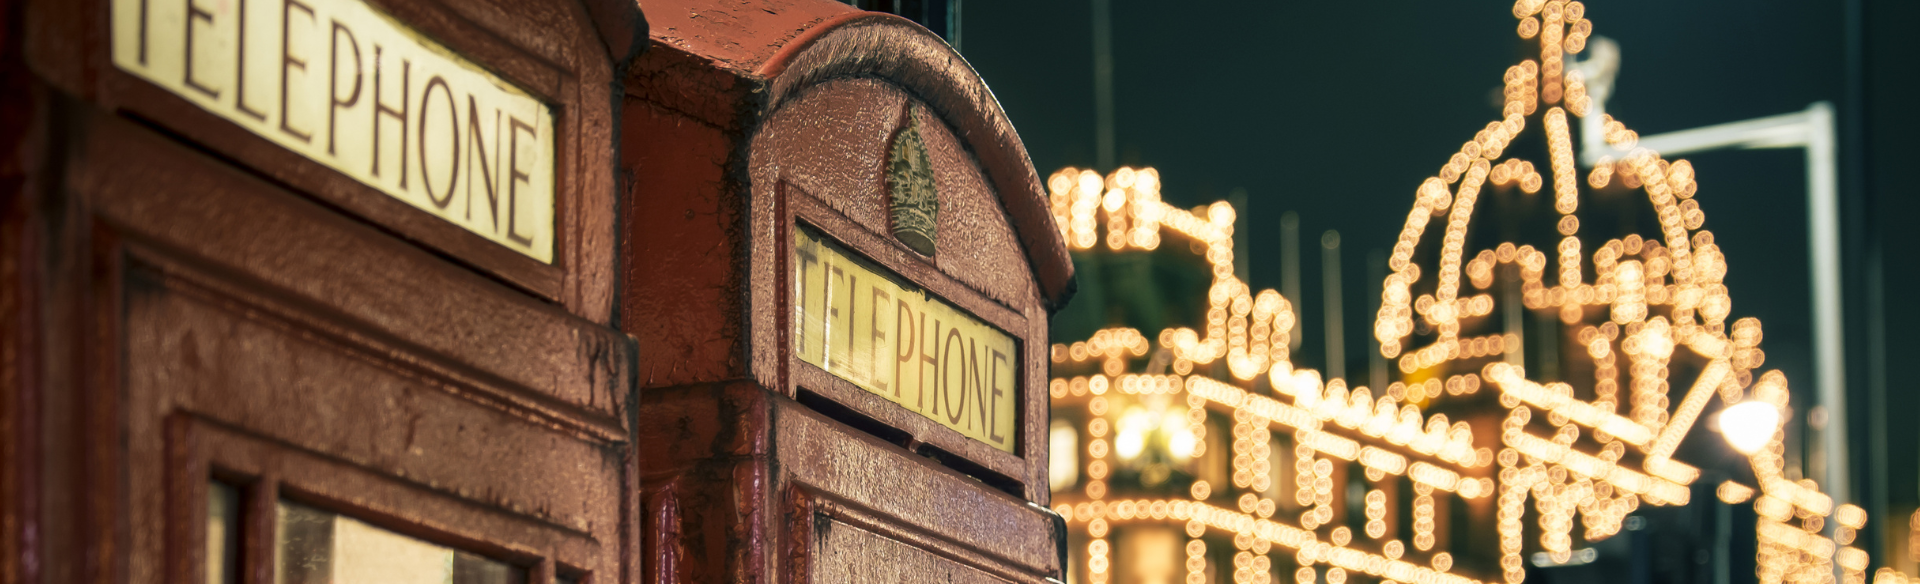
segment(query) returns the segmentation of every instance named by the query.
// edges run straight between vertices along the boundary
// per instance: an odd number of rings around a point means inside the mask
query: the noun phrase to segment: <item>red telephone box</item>
[[[1047,500],[1047,317],[1070,295],[1073,271],[1038,178],[1016,134],[976,73],[937,36],[908,21],[822,0],[748,6],[698,0],[648,2],[653,48],[629,71],[621,133],[623,175],[632,178],[622,216],[621,327],[639,340],[639,428],[649,571],[654,582],[1039,581],[1060,577],[1062,539]]]
[[[645,22],[633,3],[602,0],[435,2],[416,0],[24,0],[0,8],[0,302],[0,582],[628,582],[638,575],[630,338],[614,329],[615,82],[644,41]]]

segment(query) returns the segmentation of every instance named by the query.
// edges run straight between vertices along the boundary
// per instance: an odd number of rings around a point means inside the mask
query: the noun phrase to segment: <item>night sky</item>
[[[1301,216],[1303,344],[1294,359],[1306,367],[1323,367],[1319,235],[1330,228],[1341,233],[1348,372],[1362,373],[1379,281],[1368,279],[1367,254],[1390,248],[1422,180],[1499,113],[1496,101],[1504,68],[1537,55],[1537,42],[1518,39],[1509,1],[1294,2],[1290,1],[1159,2],[1113,0],[1117,151],[1119,164],[1159,168],[1167,201],[1185,207],[1222,199],[1234,188],[1248,189],[1251,266],[1252,288],[1280,288],[1279,217],[1292,210]],[[1820,100],[1846,109],[1846,21],[1842,2],[1594,0],[1586,4],[1595,35],[1613,38],[1621,46],[1621,67],[1607,111],[1643,136],[1802,110]],[[1766,368],[1780,368],[1798,392],[1812,392],[1805,163],[1801,149],[1692,154],[1707,222],[1728,258],[1735,317],[1756,316],[1765,324]],[[1060,167],[1095,164],[1090,0],[966,0],[961,51],[986,79],[1024,139],[1042,179]],[[1916,11],[1893,6],[1875,14],[1882,36],[1869,43],[1878,70],[1906,73],[1870,81],[1874,103],[1893,103],[1907,94],[1915,44],[1888,11]],[[1886,105],[1868,120],[1883,175],[1914,149],[1906,135],[1886,128],[1918,129],[1908,106]],[[1913,279],[1913,263],[1896,251],[1915,236],[1895,226],[1889,237],[1889,290]],[[1913,323],[1914,312],[1891,290],[1889,316]],[[1881,208],[1916,209],[1910,192]],[[1907,65],[1889,66],[1886,47],[1900,48]],[[1913,344],[1895,330],[1892,352]],[[1866,180],[1885,193],[1904,186]],[[1544,164],[1544,152],[1521,155]]]

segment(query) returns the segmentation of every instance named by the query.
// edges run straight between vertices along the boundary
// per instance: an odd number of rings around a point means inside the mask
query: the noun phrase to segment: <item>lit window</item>
[[[1049,477],[1052,490],[1056,492],[1073,488],[1078,482],[1078,439],[1077,432],[1070,421],[1057,418],[1050,423],[1049,440],[1050,455],[1049,462]]]

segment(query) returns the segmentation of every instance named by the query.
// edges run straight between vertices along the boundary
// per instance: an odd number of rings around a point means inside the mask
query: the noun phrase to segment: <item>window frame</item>
[[[470,499],[368,470],[362,467],[190,415],[174,415],[168,422],[169,482],[167,571],[175,582],[206,582],[207,493],[214,481],[225,482],[240,490],[238,584],[274,584],[278,503],[283,500],[335,513],[392,532],[527,569],[528,584],[600,583],[590,568],[600,547],[589,535],[519,512],[476,504]]]

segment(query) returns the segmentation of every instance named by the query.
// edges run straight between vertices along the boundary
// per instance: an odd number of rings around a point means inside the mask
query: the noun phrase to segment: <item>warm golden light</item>
[[[1718,430],[1752,465],[1755,485],[1723,480],[1713,492],[1718,501],[1755,508],[1759,582],[1865,582],[1869,557],[1852,543],[1868,519],[1858,507],[1838,505],[1811,481],[1787,478],[1780,422],[1789,394],[1785,375],[1765,368],[1761,322],[1734,316],[1726,256],[1706,226],[1694,166],[1638,146],[1638,133],[1610,116],[1600,119],[1605,141],[1622,152],[1583,170],[1574,154],[1575,119],[1593,112],[1586,81],[1566,55],[1582,53],[1594,27],[1579,1],[1519,0],[1512,5],[1519,36],[1538,43],[1539,54],[1505,69],[1502,111],[1419,184],[1388,259],[1372,336],[1399,373],[1385,388],[1353,385],[1292,364],[1287,343],[1297,318],[1290,300],[1271,290],[1254,291],[1234,273],[1236,209],[1223,202],[1183,210],[1160,200],[1161,176],[1152,168],[1062,169],[1047,180],[1055,223],[1073,251],[1148,252],[1173,237],[1204,259],[1212,277],[1201,321],[1148,334],[1129,328],[1105,328],[1086,340],[1049,347],[1051,362],[1083,372],[1049,380],[1056,408],[1083,408],[1088,416],[1080,452],[1085,486],[1056,494],[1063,516],[1088,535],[1085,563],[1091,584],[1110,582],[1109,526],[1132,522],[1166,522],[1185,526],[1187,583],[1208,582],[1211,569],[1239,584],[1276,581],[1270,550],[1292,553],[1297,583],[1371,581],[1478,584],[1474,576],[1455,574],[1440,497],[1457,497],[1493,508],[1499,559],[1485,580],[1518,584],[1526,579],[1526,552],[1558,565],[1594,553],[1589,544],[1619,534],[1639,507],[1688,505],[1702,471],[1674,458],[1690,429],[1720,401]],[[1212,443],[1229,473],[1193,483],[1171,499],[1108,499],[1109,465],[1161,448],[1176,461],[1207,457]],[[1516,198],[1553,206],[1543,240],[1486,244],[1468,230],[1485,206]],[[1641,233],[1582,234],[1581,204],[1600,190],[1643,196],[1656,221]],[[1550,379],[1523,366],[1537,330],[1557,335],[1561,359],[1582,359],[1576,378]],[[1231,536],[1231,564],[1213,565],[1205,535]],[[1503,416],[1484,425],[1448,418],[1496,403]],[[1881,569],[1875,582],[1905,584],[1905,575]],[[1543,152],[1508,152],[1514,143],[1545,146]],[[1522,328],[1514,315],[1543,317]],[[1519,140],[1531,128],[1541,139]]]
[[[1721,411],[1719,418],[1719,430],[1726,440],[1736,451],[1750,456],[1765,447],[1779,427],[1780,419],[1779,409],[1771,404],[1749,401],[1730,406]]]
[[[1468,424],[1422,414],[1402,384],[1379,393],[1291,366],[1286,343],[1295,321],[1290,302],[1271,289],[1255,293],[1233,275],[1233,231],[1238,212],[1224,202],[1185,211],[1158,202],[1158,172],[1126,167],[1105,177],[1070,167],[1049,178],[1057,221],[1074,249],[1089,250],[1104,240],[1112,252],[1145,251],[1159,245],[1162,227],[1192,241],[1213,271],[1205,329],[1170,328],[1151,338],[1129,328],[1102,329],[1084,341],[1052,345],[1047,352],[1055,365],[1095,365],[1101,373],[1051,379],[1047,391],[1058,403],[1083,404],[1089,414],[1084,451],[1085,503],[1063,504],[1062,516],[1086,528],[1091,540],[1085,555],[1090,582],[1108,582],[1113,576],[1108,531],[1115,522],[1184,521],[1189,536],[1188,581],[1204,582],[1208,565],[1202,536],[1211,529],[1233,534],[1237,546],[1232,579],[1237,583],[1267,582],[1271,576],[1267,552],[1276,545],[1331,567],[1329,573],[1357,572],[1398,581],[1468,584],[1478,581],[1448,574],[1450,561],[1425,566],[1403,561],[1409,546],[1396,540],[1383,542],[1389,498],[1377,488],[1366,495],[1369,520],[1356,531],[1337,524],[1332,477],[1335,463],[1353,465],[1377,483],[1408,475],[1426,500],[1413,548],[1424,554],[1434,547],[1433,495],[1437,491],[1475,500],[1494,491],[1492,479],[1465,475],[1492,466],[1493,450],[1475,444]],[[1130,462],[1159,447],[1177,461],[1205,454],[1208,410],[1232,415],[1231,485],[1195,481],[1187,490],[1193,501],[1108,500],[1109,458]],[[1299,529],[1277,524],[1270,442],[1275,433],[1292,434],[1295,481],[1292,502],[1304,508]],[[1184,396],[1186,409],[1168,408],[1158,415],[1136,404],[1117,412],[1106,400],[1110,396]],[[1472,394],[1483,386],[1478,373],[1433,380],[1417,389],[1438,396]],[[1156,349],[1168,356],[1170,374],[1129,373],[1130,362],[1155,359]],[[1467,351],[1493,355],[1515,340],[1497,336],[1463,341]],[[1292,403],[1245,390],[1237,385],[1262,377]],[[1232,510],[1199,505],[1226,487],[1240,492]],[[1480,295],[1462,299],[1463,314],[1484,315],[1493,299]],[[1194,367],[1224,361],[1230,381],[1212,379]],[[1331,529],[1323,540],[1314,533],[1321,528]]]

